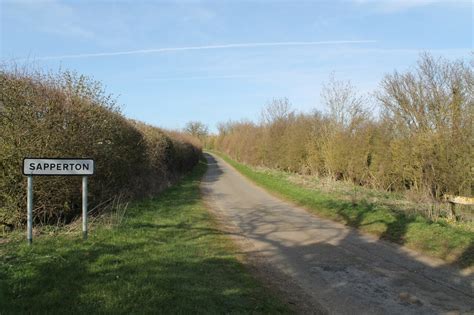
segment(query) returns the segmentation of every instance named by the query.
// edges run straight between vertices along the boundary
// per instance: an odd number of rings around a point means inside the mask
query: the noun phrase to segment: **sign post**
[[[88,219],[87,216],[87,206],[88,208],[87,201],[88,203],[87,196],[87,176],[83,176],[82,179],[82,223],[83,239],[86,240],[88,235],[87,224]]]
[[[27,236],[28,244],[31,245],[32,243],[32,237],[33,233],[32,228],[33,222],[33,177],[28,175],[27,180]]]
[[[52,159],[48,158],[24,158],[23,163],[23,173],[27,178],[27,236],[28,244],[32,245],[33,232],[32,228],[33,224],[33,176],[82,176],[82,225],[83,239],[87,239],[87,213],[88,203],[87,198],[88,194],[87,183],[87,176],[94,175],[94,162],[92,159],[76,158],[56,158]]]

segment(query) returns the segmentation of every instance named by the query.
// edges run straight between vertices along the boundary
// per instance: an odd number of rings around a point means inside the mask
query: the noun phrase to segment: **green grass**
[[[431,221],[420,215],[406,213],[380,204],[363,201],[354,203],[330,194],[321,192],[317,190],[308,188],[290,181],[284,176],[275,172],[268,172],[256,169],[240,163],[219,152],[213,152],[221,157],[238,171],[257,184],[275,194],[299,205],[319,215],[375,235],[383,239],[407,246],[425,254],[444,259],[449,262],[461,267],[469,267],[474,265],[474,232],[459,226],[455,226],[443,221]]]
[[[8,242],[0,243],[0,314],[21,313],[106,313],[116,314],[141,313],[207,313],[288,313],[289,309],[272,295],[251,276],[238,258],[229,238],[217,229],[211,216],[202,204],[199,188],[199,181],[206,168],[202,162],[192,174],[156,198],[134,203],[128,209],[123,223],[113,228],[96,224],[92,230],[88,241],[81,241],[79,232],[71,234],[59,233],[37,237],[29,248],[25,243],[25,239],[13,238]]]

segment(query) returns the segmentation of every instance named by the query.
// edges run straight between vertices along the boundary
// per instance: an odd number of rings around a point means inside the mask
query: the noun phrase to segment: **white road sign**
[[[94,171],[94,161],[91,159],[59,158],[55,159],[43,158],[25,158],[23,161],[23,174],[27,176],[45,176],[49,175],[62,176],[82,176],[93,175]]]

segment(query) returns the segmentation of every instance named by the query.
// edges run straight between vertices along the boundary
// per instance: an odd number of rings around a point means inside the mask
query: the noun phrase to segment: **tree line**
[[[445,194],[472,196],[473,186],[473,160],[474,74],[473,70],[474,60],[469,63],[463,60],[450,60],[422,54],[415,66],[405,72],[396,71],[385,76],[380,83],[379,89],[369,96],[361,95],[351,83],[332,79],[323,86],[321,95],[327,109],[323,112],[315,110],[309,114],[293,110],[288,99],[275,99],[266,106],[259,121],[231,121],[218,124],[218,134],[208,138],[208,146],[224,152],[237,160],[248,164],[319,176],[329,176],[338,180],[350,180],[356,184],[391,191],[408,191],[433,200],[439,200]]]

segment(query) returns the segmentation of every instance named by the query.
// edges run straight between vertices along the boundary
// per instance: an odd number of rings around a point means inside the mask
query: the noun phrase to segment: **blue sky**
[[[108,92],[117,96],[126,116],[167,128],[182,128],[187,121],[199,119],[214,129],[216,122],[246,118],[257,118],[263,106],[274,97],[288,97],[295,108],[301,110],[324,109],[320,96],[321,86],[333,73],[337,79],[349,79],[364,94],[376,89],[383,75],[396,69],[402,71],[413,65],[422,50],[451,59],[460,58],[470,59],[473,48],[473,6],[471,1],[388,0],[306,1],[53,1],[12,1],[0,0],[1,27],[0,54],[2,61],[14,61],[20,64],[32,62],[36,67],[56,70],[60,68],[73,69],[103,82]]]

